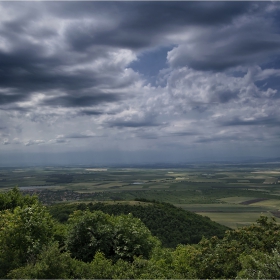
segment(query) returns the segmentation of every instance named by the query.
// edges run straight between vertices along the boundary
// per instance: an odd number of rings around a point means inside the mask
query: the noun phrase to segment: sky
[[[280,2],[270,1],[265,2],[243,1],[231,2],[149,1],[125,2],[117,1],[109,2],[105,1],[69,2],[63,1],[21,2],[0,2],[0,165],[73,164],[123,164],[213,161],[232,161],[280,157]]]

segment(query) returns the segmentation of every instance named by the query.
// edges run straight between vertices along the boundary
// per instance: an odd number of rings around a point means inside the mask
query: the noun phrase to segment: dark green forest
[[[214,279],[235,278],[274,279],[280,277],[280,242],[280,226],[272,219],[262,216],[252,225],[234,230],[230,230],[206,218],[173,206],[167,203],[152,201],[140,201],[136,205],[93,203],[85,204],[64,204],[47,207],[43,206],[35,196],[24,196],[15,188],[8,192],[0,194],[0,278],[25,279],[139,279]]]
[[[210,237],[215,236],[222,238],[229,228],[212,221],[208,218],[176,207],[171,204],[162,202],[152,201],[144,199],[138,199],[138,201],[144,202],[146,204],[133,205],[117,203],[118,204],[92,203],[60,204],[49,207],[50,214],[60,222],[66,222],[71,213],[77,210],[101,211],[108,214],[113,215],[131,214],[135,217],[140,219],[151,232],[153,236],[158,237],[164,247],[174,248],[179,244],[191,244],[198,243],[202,237],[210,238]]]

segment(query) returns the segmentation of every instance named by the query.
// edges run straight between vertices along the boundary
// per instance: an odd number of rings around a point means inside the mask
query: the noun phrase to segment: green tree
[[[175,273],[180,274],[182,278],[190,279],[194,279],[198,277],[199,263],[196,261],[201,260],[202,253],[199,247],[198,246],[184,245],[178,245],[176,249],[172,254],[172,262],[170,265],[170,269],[172,269],[174,274]]]
[[[280,226],[276,224],[275,219],[269,219],[266,217],[260,217],[255,224],[232,231],[227,231],[223,239],[218,239],[217,237],[213,237],[210,239],[203,239],[197,247],[199,253],[193,255],[193,259],[191,262],[187,261],[191,266],[187,268],[196,271],[196,277],[201,279],[212,278],[234,278],[237,276],[238,272],[242,270],[242,265],[241,260],[246,260],[240,256],[248,256],[255,253],[257,251],[263,254],[271,254],[280,238]]]
[[[18,206],[22,207],[25,206],[30,206],[38,202],[38,198],[35,196],[31,196],[27,195],[23,196],[18,187],[16,187],[11,190],[7,192],[3,193],[0,193],[0,211],[9,209],[13,209]]]
[[[78,270],[78,266],[80,269],[80,262],[71,258],[70,253],[66,252],[61,253],[61,251],[59,248],[58,242],[54,242],[49,244],[48,246],[44,246],[41,251],[37,258],[35,263],[28,263],[27,265],[13,270],[8,273],[8,278],[12,278],[17,279],[21,278],[36,279],[67,279],[76,278],[77,275],[76,270]]]
[[[111,259],[106,259],[105,255],[102,252],[98,251],[95,255],[93,260],[92,261],[89,265],[89,270],[88,275],[83,275],[84,277],[87,276],[87,278],[96,279],[112,279],[113,277],[114,271],[114,267]]]
[[[91,212],[87,210],[83,211],[79,210],[74,212],[70,217],[68,221],[69,225],[68,232],[66,238],[66,248],[71,252],[71,256],[85,262],[91,262],[93,258],[97,251],[103,252],[106,256],[110,256],[113,252],[112,253],[113,241],[113,224],[110,215],[104,213],[100,211]]]
[[[140,219],[134,218],[132,214],[128,215],[122,215],[114,217],[114,227],[113,246],[114,258],[117,259],[121,258],[125,260],[132,261],[134,256],[141,256],[145,258],[149,258],[152,252],[155,247],[161,245],[158,239],[152,236],[151,232],[149,230]]]
[[[273,249],[271,254],[256,251],[249,255],[242,255],[240,258],[242,269],[238,274],[237,279],[279,279],[280,275],[280,262],[279,243],[277,248]]]
[[[53,236],[54,224],[52,219],[45,207],[38,203],[36,203],[30,206],[18,207],[14,209],[1,211],[0,214],[0,277],[4,278],[10,270],[21,266],[36,259],[36,255],[40,252],[43,246],[48,244],[52,240]]]
[[[115,279],[159,279],[174,278],[178,279],[179,278],[174,276],[176,275],[172,273],[172,275],[170,278],[170,273],[168,274],[166,270],[159,266],[155,263],[150,260],[144,259],[141,257],[135,257],[133,262],[127,262],[121,259],[120,259],[114,264],[113,277]]]
[[[133,256],[143,256],[144,258],[148,258],[154,248],[161,243],[156,238],[152,236],[150,232],[140,219],[135,218],[131,215],[111,216],[100,211],[91,212],[87,210],[88,211],[77,211],[72,214],[68,220],[69,228],[66,240],[66,247],[71,253],[72,257],[73,257],[86,262],[91,262],[97,251],[102,252],[106,258],[110,258],[115,261],[121,259],[129,261],[133,261]]]

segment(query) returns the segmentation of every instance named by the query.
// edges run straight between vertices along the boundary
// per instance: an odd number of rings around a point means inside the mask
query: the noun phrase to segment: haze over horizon
[[[0,2],[0,165],[23,164],[86,164],[182,162],[260,159],[280,157],[279,141],[280,136],[280,3],[252,1],[222,2],[189,2],[147,2],[108,2],[104,1],[84,2],[21,2]]]

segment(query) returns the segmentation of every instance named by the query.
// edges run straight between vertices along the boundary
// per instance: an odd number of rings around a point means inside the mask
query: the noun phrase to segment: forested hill
[[[142,218],[156,235],[160,237],[165,246],[174,246],[175,243],[194,242],[202,236],[217,235],[225,229],[207,219],[165,203],[143,201],[131,202],[116,202],[120,204],[70,204],[58,205],[51,207],[53,215],[61,219],[68,220],[63,223],[56,221],[47,208],[41,204],[37,197],[24,196],[15,188],[5,193],[0,193],[0,279],[7,279],[279,279],[280,271],[279,265],[280,259],[280,228],[275,219],[263,216],[258,219],[256,224],[234,230],[227,230],[221,239],[216,236],[209,238],[204,238],[197,244],[179,245],[174,248],[164,248],[158,238],[152,235],[150,230],[138,217]],[[112,215],[97,210],[97,209],[116,214]],[[75,209],[79,210],[69,216]],[[128,212],[132,213],[127,215],[123,214]],[[136,205],[124,205],[128,203]]]
[[[135,217],[140,218],[144,224],[148,227],[152,234],[160,239],[164,247],[171,247],[175,248],[178,244],[191,244],[198,243],[203,236],[207,238],[214,236],[221,238],[223,237],[225,232],[229,228],[212,221],[208,218],[174,206],[168,203],[146,201],[142,201],[133,205],[131,204],[118,203],[114,204],[98,203],[91,203],[87,204],[83,203],[71,204],[62,204],[50,206],[49,209],[54,218],[55,218],[61,222],[66,222],[70,213],[76,210],[84,210],[88,208],[91,211],[100,210],[111,215],[131,214]]]

